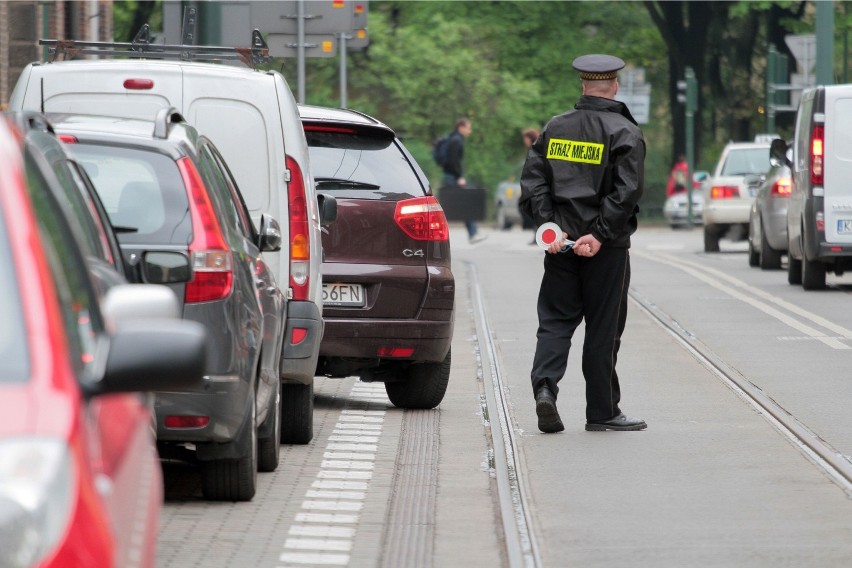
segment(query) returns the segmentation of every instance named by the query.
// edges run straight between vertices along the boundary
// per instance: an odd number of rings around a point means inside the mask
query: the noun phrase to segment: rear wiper
[[[121,226],[116,226],[114,225],[112,230],[116,233],[134,233],[138,232],[139,229],[135,227]]]
[[[315,178],[317,185],[328,186],[333,186],[349,188],[364,189],[371,189],[373,190],[380,189],[380,186],[378,185],[350,180],[333,178]]]

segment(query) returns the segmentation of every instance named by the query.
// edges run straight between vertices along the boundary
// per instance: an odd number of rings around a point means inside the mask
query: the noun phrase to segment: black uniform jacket
[[[638,203],[643,191],[645,144],[642,133],[626,106],[621,102],[600,97],[582,96],[573,110],[551,119],[529,151],[522,173],[520,207],[533,218],[537,225],[552,221],[558,224],[571,240],[590,233],[605,246],[629,247],[631,235],[637,228]]]

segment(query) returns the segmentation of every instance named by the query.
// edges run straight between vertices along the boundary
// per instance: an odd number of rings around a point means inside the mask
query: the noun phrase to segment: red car
[[[13,129],[0,116],[0,276],[0,530],[0,567],[154,566],[158,514],[162,500],[162,478],[152,433],[152,413],[145,397],[135,392],[166,388],[186,388],[203,380],[206,334],[200,323],[180,321],[175,295],[164,286],[116,284],[100,295],[86,254],[77,211],[58,198],[57,179],[38,142]]]

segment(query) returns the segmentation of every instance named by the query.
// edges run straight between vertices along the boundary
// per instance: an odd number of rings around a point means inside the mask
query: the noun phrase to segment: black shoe
[[[545,433],[552,433],[559,432],[564,430],[564,426],[560,418],[556,405],[556,397],[548,387],[544,386],[537,392],[535,397],[536,403],[536,413],[538,417],[538,429]]]
[[[644,420],[628,417],[622,413],[608,420],[602,421],[590,421],[586,423],[585,431],[603,431],[607,430],[624,431],[633,431],[646,429],[647,425]]]

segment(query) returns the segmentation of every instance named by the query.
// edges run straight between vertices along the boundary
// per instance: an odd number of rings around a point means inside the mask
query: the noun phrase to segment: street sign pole
[[[340,108],[347,108],[347,49],[346,42],[348,38],[347,33],[339,33],[340,55]]]
[[[834,45],[834,13],[835,7],[834,2],[817,1],[816,6],[816,75],[817,84],[824,85],[834,85],[833,53]]]
[[[693,223],[693,185],[692,176],[694,169],[694,114],[697,109],[698,89],[697,81],[692,67],[687,66],[685,70],[686,90],[686,139],[687,161],[688,166],[686,183],[687,187],[688,215],[688,225],[691,227]]]
[[[304,0],[297,0],[297,62],[298,102],[304,105],[305,99],[305,11]]]

